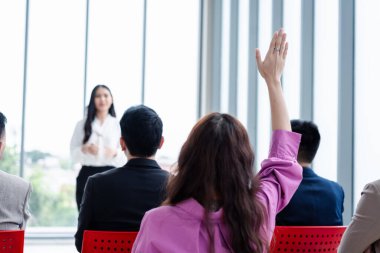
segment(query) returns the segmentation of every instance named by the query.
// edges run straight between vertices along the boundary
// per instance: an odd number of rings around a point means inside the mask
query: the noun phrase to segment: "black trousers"
[[[82,167],[76,179],[76,199],[78,211],[80,208],[80,204],[81,204],[85,186],[88,178],[89,177],[95,174],[100,173],[114,168],[116,167],[110,166],[103,166],[99,167],[91,166],[82,166]]]

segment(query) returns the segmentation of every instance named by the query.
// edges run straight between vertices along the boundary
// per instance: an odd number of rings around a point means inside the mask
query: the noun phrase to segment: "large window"
[[[221,110],[222,112],[235,114],[229,107],[230,103],[236,103],[236,115],[245,126],[247,122],[248,76],[249,55],[256,52],[249,52],[249,1],[247,0],[238,1],[238,3],[231,0],[223,0],[222,25],[222,32],[221,79]],[[230,101],[230,87],[236,88],[236,99],[232,97],[232,101]],[[236,79],[236,87],[233,87],[235,80],[232,80],[230,74]],[[234,49],[234,54],[230,51]],[[233,24],[231,27],[231,20]],[[237,7],[237,9],[232,9]]]
[[[22,104],[23,82],[24,59],[25,13],[25,3],[21,1],[0,1],[0,29],[2,36],[0,40],[0,67],[1,71],[0,78],[0,111],[7,117],[8,121],[7,128],[7,147],[5,151],[4,159],[1,163],[1,169],[14,174],[19,174],[19,159],[21,139]]]
[[[318,125],[321,136],[321,143],[313,165],[318,174],[331,180],[337,181],[337,140],[338,118],[338,36],[339,0],[320,0],[315,2],[315,26],[314,77],[314,122]]]
[[[176,161],[179,150],[189,133],[197,118],[197,95],[198,90],[197,85],[198,70],[199,22],[199,1],[160,0],[162,1],[148,1],[147,12],[147,30],[145,102],[146,105],[154,109],[159,114],[163,121],[165,142],[162,148],[157,155],[158,160],[164,167],[169,166]]]
[[[354,176],[355,180],[354,195],[355,204],[360,197],[360,193],[366,183],[371,182],[380,178],[380,169],[377,165],[377,159],[380,155],[380,149],[378,144],[380,141],[380,136],[378,132],[378,127],[380,123],[378,109],[380,105],[379,101],[380,87],[378,84],[379,76],[379,67],[378,60],[380,53],[376,48],[378,47],[378,35],[376,31],[376,26],[380,21],[380,17],[378,13],[380,9],[380,2],[376,0],[370,0],[366,1],[356,1],[356,33],[355,40],[356,44],[355,51],[355,125],[355,172]]]
[[[289,112],[289,116],[291,119],[300,117],[300,98],[301,56],[301,0],[285,0],[284,3],[284,28],[287,34],[287,40],[289,44],[289,47],[286,65],[284,70],[283,79],[283,84],[284,94]]]
[[[245,126],[247,125],[248,107],[248,74],[249,54],[255,54],[255,52],[249,52],[249,0],[240,0],[239,3],[239,20],[238,47],[238,62],[237,85],[237,110],[238,108],[237,115],[239,119]],[[251,108],[252,110],[255,108]]]
[[[179,2],[173,0],[147,1],[147,12],[145,17],[144,7],[145,1],[137,0],[125,1],[117,0],[111,1],[42,0],[30,1],[29,16],[29,38],[25,44],[26,2],[18,1],[1,1],[0,6],[0,29],[4,37],[0,42],[0,67],[4,70],[0,76],[0,109],[8,118],[7,132],[8,146],[5,159],[1,161],[1,169],[19,175],[21,139],[25,141],[24,177],[32,183],[33,189],[30,202],[32,216],[27,229],[34,227],[76,227],[77,213],[75,202],[75,180],[79,168],[70,161],[69,144],[76,123],[83,118],[84,104],[88,104],[91,90],[97,84],[105,84],[109,86],[114,96],[116,110],[119,117],[129,106],[144,103],[157,111],[164,121],[165,145],[158,155],[159,162],[167,168],[175,162],[180,148],[196,120],[198,108],[197,94],[198,90],[199,15],[200,7],[198,1]],[[28,50],[26,66],[26,109],[24,115],[22,108],[23,103],[24,49],[26,45]],[[25,118],[25,135],[21,134],[23,114]],[[143,43],[145,38],[147,43],[145,53]],[[145,86],[142,86],[145,68]],[[88,40],[86,44],[86,31],[88,31]],[[146,56],[146,61],[144,66],[144,52]],[[144,28],[145,23],[147,29],[144,35]]]
[[[69,154],[69,144],[76,122],[82,117],[83,109],[83,74],[85,26],[85,2],[74,0],[61,1],[57,0],[32,1],[30,8],[28,57],[27,93],[26,102],[25,147],[26,155],[25,166],[26,178],[32,183],[33,189],[30,205],[32,216],[29,226],[72,226],[76,224],[77,214],[75,202],[75,178],[77,173],[71,164]]]
[[[130,106],[142,103],[141,98],[142,89],[141,85],[142,77],[143,32],[144,10],[144,1],[138,0],[117,0],[107,1],[96,0],[90,1],[88,35],[88,58],[87,99],[86,103],[88,104],[93,87],[98,84],[105,84],[110,88],[114,98],[116,114],[120,118],[125,110]]]
[[[271,133],[270,107],[268,94],[267,87],[263,79],[259,74],[258,95],[258,128],[256,153],[257,165],[259,165],[263,159],[267,158],[268,155]],[[273,35],[272,30],[272,1],[260,1],[259,10],[259,49],[263,58],[267,52],[269,44]]]
[[[221,43],[222,48],[221,55],[221,109],[220,111],[224,113],[228,113],[229,109],[229,84],[230,52],[230,39],[231,33],[230,29],[231,29],[230,25],[231,13],[231,0],[223,0],[222,13],[222,39]]]

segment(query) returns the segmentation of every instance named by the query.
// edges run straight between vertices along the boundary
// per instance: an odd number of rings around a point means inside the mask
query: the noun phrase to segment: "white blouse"
[[[127,160],[124,154],[121,150],[119,140],[120,142],[121,132],[120,126],[118,121],[115,117],[108,115],[102,124],[96,117],[92,123],[92,133],[87,143],[88,144],[93,144],[97,145],[99,149],[97,155],[90,154],[88,153],[86,154],[82,152],[82,148],[84,135],[84,126],[86,119],[79,121],[76,126],[72,137],[70,145],[71,157],[74,163],[79,163],[86,166],[111,166],[120,167],[124,165]],[[105,148],[117,149],[117,154],[115,157],[109,158],[105,156]]]

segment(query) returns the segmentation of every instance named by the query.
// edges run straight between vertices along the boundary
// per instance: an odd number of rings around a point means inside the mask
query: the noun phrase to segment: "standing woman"
[[[86,118],[78,122],[71,140],[70,148],[73,162],[80,163],[82,167],[77,178],[76,197],[77,206],[79,210],[85,185],[89,176],[112,169],[119,165],[118,162],[120,160],[118,155],[119,141],[121,134],[120,126],[116,116],[113,102],[113,98],[110,89],[104,85],[97,85],[92,91],[90,101],[87,110]]]

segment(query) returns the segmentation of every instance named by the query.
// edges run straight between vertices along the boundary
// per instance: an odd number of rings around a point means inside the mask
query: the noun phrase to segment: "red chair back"
[[[24,230],[10,230],[6,231],[0,231],[0,253],[23,253],[24,245]]]
[[[98,253],[103,252],[101,253],[108,252],[116,253],[118,252],[127,253],[132,251],[132,247],[135,240],[138,232],[126,232],[104,231],[99,231],[85,230],[83,237],[82,249],[81,253]]]
[[[270,252],[272,253],[311,252],[325,252],[336,253],[342,236],[346,228],[345,226],[276,226],[275,229],[271,244]]]

